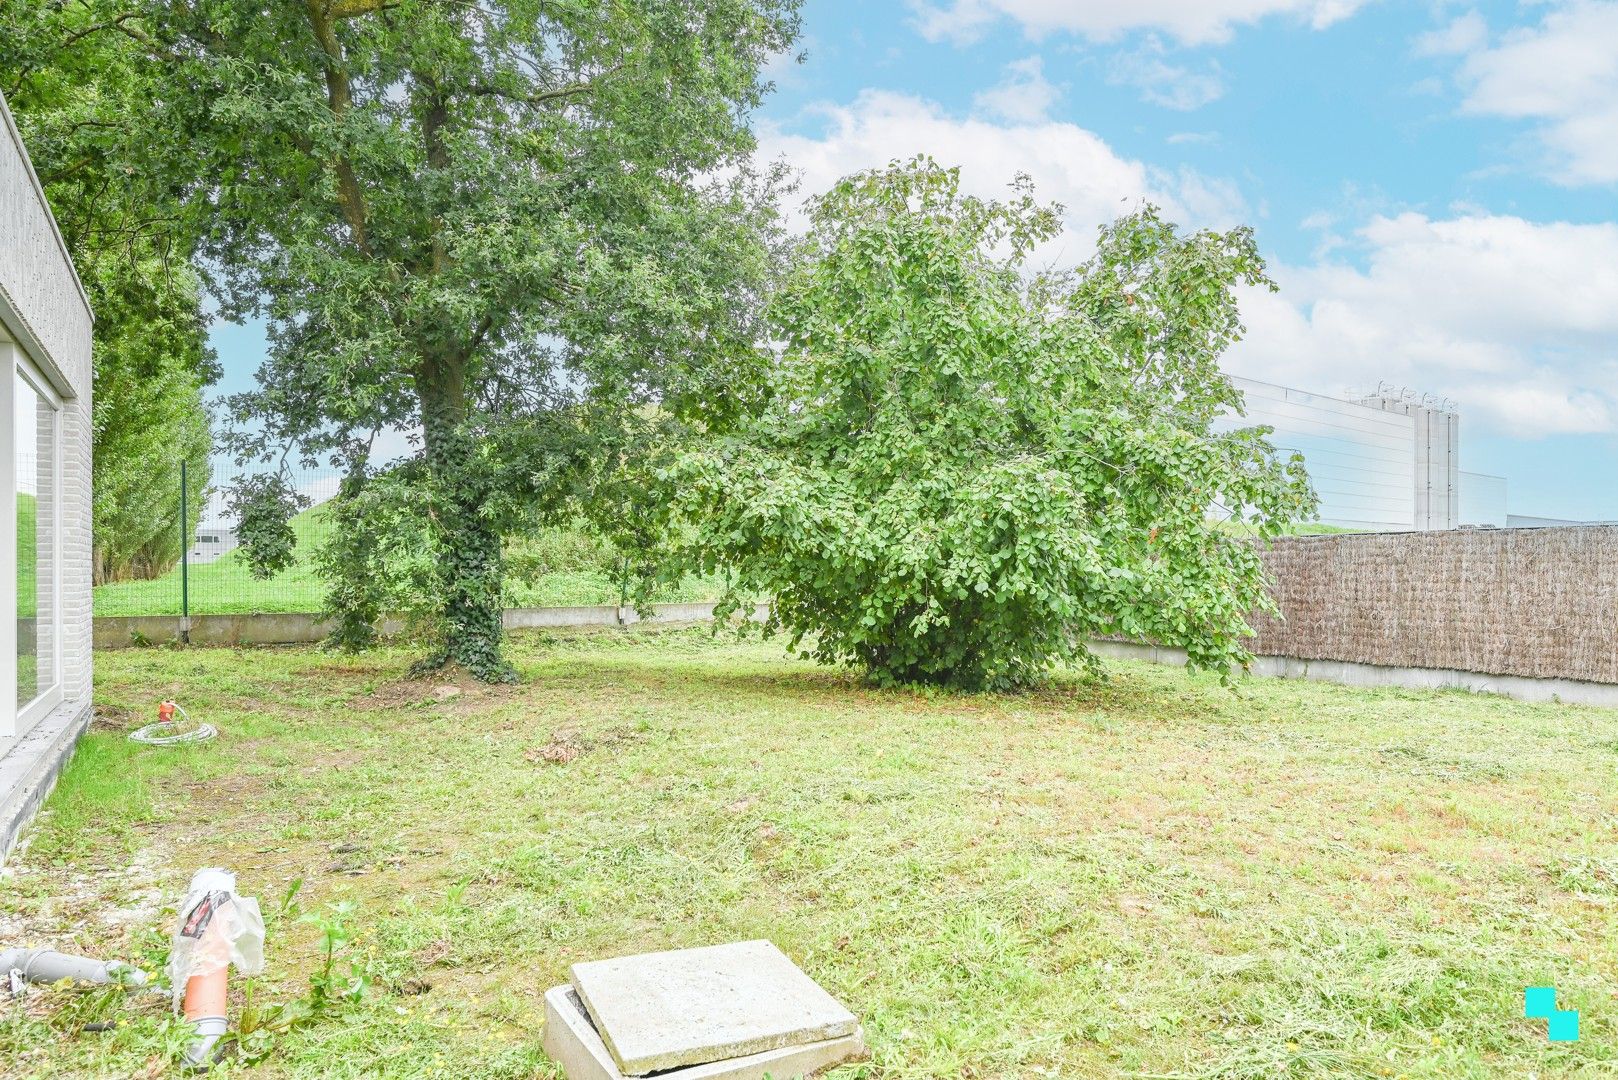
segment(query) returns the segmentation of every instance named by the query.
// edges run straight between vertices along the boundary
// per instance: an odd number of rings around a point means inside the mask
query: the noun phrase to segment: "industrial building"
[[[1443,530],[1464,527],[1522,527],[1571,523],[1509,515],[1506,478],[1461,469],[1460,416],[1452,404],[1384,389],[1354,399],[1333,397],[1243,378],[1232,379],[1246,400],[1246,416],[1223,419],[1224,427],[1264,425],[1275,429],[1269,440],[1281,451],[1301,453],[1320,499],[1319,523],[1367,531]]]

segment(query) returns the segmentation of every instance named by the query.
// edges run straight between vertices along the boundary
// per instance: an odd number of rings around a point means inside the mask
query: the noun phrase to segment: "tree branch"
[[[493,325],[493,315],[485,315],[478,325],[469,341],[467,349],[468,354],[474,353],[482,344]]]
[[[620,64],[604,70],[593,79],[531,94],[524,94],[485,84],[475,84],[468,89],[472,94],[483,96],[491,96],[530,105],[538,105],[592,91],[598,81],[615,73],[623,66]]]
[[[324,55],[329,109],[340,126],[352,104],[352,87],[343,64],[342,49],[325,11],[333,6],[332,0],[306,0],[306,9],[311,27]],[[335,160],[340,205],[355,245],[366,257],[374,257],[367,226],[367,210],[363,192],[354,169],[346,154],[340,152]],[[341,0],[346,3],[358,0]]]
[[[449,123],[448,104],[443,90],[432,76],[415,73],[416,83],[425,93],[421,130],[423,148],[428,169],[440,176],[448,171],[451,158],[443,135]],[[443,218],[435,211],[430,220],[432,254],[431,271],[436,275],[448,267],[450,260],[443,236]]]
[[[325,0],[323,6],[325,18],[332,20],[345,20],[378,12],[399,6],[399,0]]]

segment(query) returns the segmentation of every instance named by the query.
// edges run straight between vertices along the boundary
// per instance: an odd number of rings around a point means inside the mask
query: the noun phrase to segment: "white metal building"
[[[1463,471],[1459,474],[1460,524],[1466,526],[1508,527],[1514,525],[1508,510],[1508,485],[1505,477]]]
[[[0,620],[0,858],[43,798],[90,716],[92,617],[91,592],[91,311],[10,113],[0,97],[0,374],[0,606],[7,612]]]
[[[1368,530],[1415,529],[1415,423],[1412,417],[1354,402],[1236,377],[1233,381],[1246,398],[1246,417],[1226,420],[1226,426],[1268,426],[1275,429],[1269,440],[1281,451],[1301,453],[1321,501],[1319,517],[1323,523]]]
[[[239,543],[235,529],[231,526],[204,521],[197,526],[188,555],[189,562],[193,565],[201,565],[213,562],[238,547]]]
[[[1466,526],[1507,526],[1505,478],[1461,471],[1460,419],[1454,409],[1431,402],[1385,393],[1349,400],[1241,378],[1232,379],[1246,400],[1246,417],[1221,420],[1223,427],[1265,425],[1275,429],[1269,440],[1281,451],[1301,453],[1320,500],[1320,523],[1370,531],[1441,530]]]

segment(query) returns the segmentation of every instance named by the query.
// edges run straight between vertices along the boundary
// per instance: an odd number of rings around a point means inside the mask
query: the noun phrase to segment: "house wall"
[[[91,310],[36,178],[9,110],[0,96],[0,352],[21,351],[63,400],[58,416],[62,442],[60,523],[61,597],[64,634],[60,667],[65,707],[88,707],[91,683],[91,507],[92,403]],[[12,701],[0,705],[8,727]],[[7,454],[8,468],[0,483],[14,484]],[[15,664],[14,649],[0,661]],[[3,373],[8,385],[14,378],[8,369]],[[11,438],[9,412],[5,437]]]

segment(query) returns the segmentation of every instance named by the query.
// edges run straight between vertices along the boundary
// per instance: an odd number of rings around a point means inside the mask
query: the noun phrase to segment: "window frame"
[[[0,383],[0,416],[7,417],[9,430],[16,406],[15,396],[19,381],[37,394],[55,414],[51,435],[50,458],[51,488],[49,502],[52,518],[48,531],[52,571],[48,583],[35,581],[43,600],[48,596],[52,621],[52,683],[26,704],[17,704],[17,501],[15,432],[8,430],[0,445],[0,521],[0,603],[5,609],[0,621],[0,691],[4,705],[0,710],[0,738],[22,736],[47,714],[60,705],[64,697],[65,621],[63,607],[63,451],[64,405],[62,397],[39,366],[14,342],[0,340],[0,365],[7,369]]]

